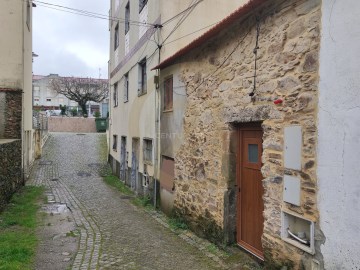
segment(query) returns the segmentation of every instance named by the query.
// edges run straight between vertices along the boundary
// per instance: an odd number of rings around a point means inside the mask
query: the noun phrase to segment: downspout
[[[25,120],[24,122],[25,114],[25,100],[24,96],[25,78],[25,27],[24,22],[25,24],[24,17],[25,15],[24,8],[27,4],[26,0],[22,3],[22,21],[21,19],[22,25],[22,75],[22,111],[21,128],[22,126],[21,134],[22,148],[21,152],[22,158],[22,176],[23,186],[25,183],[25,164],[26,164],[24,151],[25,147],[25,135],[24,137],[25,129]]]
[[[160,166],[160,157],[159,159],[160,151],[160,145],[159,141],[160,135],[160,127],[159,123],[160,119],[160,96],[161,96],[159,92],[160,90],[159,83],[160,85],[160,69],[157,69],[157,73],[158,81],[156,85],[155,96],[155,133],[156,131],[155,138],[155,165],[154,172],[155,170],[154,189],[154,208],[156,208],[157,202],[157,183],[156,179],[158,179],[160,184],[159,170]],[[158,39],[158,64],[160,64],[161,49],[161,45],[159,44],[160,38],[160,31],[161,25],[156,25],[157,29]]]

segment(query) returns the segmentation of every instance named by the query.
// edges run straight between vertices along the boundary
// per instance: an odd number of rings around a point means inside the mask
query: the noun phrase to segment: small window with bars
[[[118,48],[119,44],[119,23],[118,23],[115,28],[114,33],[114,51]]]
[[[146,94],[147,90],[147,74],[146,67],[147,69],[146,62],[146,58],[143,59],[143,60],[139,62],[139,81],[138,96],[145,94]]]
[[[112,149],[115,151],[117,151],[118,136],[117,135],[113,135],[113,145]]]
[[[129,77],[128,73],[124,75],[124,102],[128,102],[129,98]]]
[[[143,142],[143,156],[144,162],[151,164],[152,164],[153,154],[153,144],[152,139],[144,139]]]
[[[125,35],[129,32],[130,28],[130,1],[129,1],[126,6],[125,9]]]
[[[171,111],[173,108],[173,77],[171,76],[164,81],[164,111]]]
[[[115,83],[113,87],[114,87],[113,92],[113,97],[114,107],[117,107],[118,105],[118,83]]]

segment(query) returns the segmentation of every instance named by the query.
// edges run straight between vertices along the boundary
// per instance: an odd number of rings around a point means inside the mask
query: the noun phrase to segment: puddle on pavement
[[[68,212],[69,210],[66,204],[58,203],[53,202],[42,206],[42,211],[47,213],[50,214],[60,214]]]

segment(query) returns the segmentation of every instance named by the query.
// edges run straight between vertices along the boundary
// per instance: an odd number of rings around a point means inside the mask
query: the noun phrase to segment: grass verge
[[[118,190],[122,193],[128,195],[133,195],[133,193],[124,183],[119,180],[119,178],[113,175],[107,175],[103,177],[104,181],[109,185],[116,188]]]
[[[37,203],[43,193],[44,189],[41,187],[26,186],[13,196],[9,204],[0,215],[0,269],[14,270],[17,269],[32,269],[37,243],[37,238],[35,232],[37,224],[37,211],[39,207]]]

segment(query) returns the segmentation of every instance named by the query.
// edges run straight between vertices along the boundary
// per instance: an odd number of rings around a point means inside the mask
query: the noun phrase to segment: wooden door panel
[[[262,152],[262,131],[260,126],[256,128],[252,127],[251,130],[245,129],[239,129],[239,140],[238,167],[238,181],[239,189],[238,204],[237,235],[238,243],[243,247],[261,258],[263,257],[263,251],[261,242],[261,238],[263,231],[263,225],[264,221],[263,216],[263,192],[261,168],[262,164],[261,160]]]

